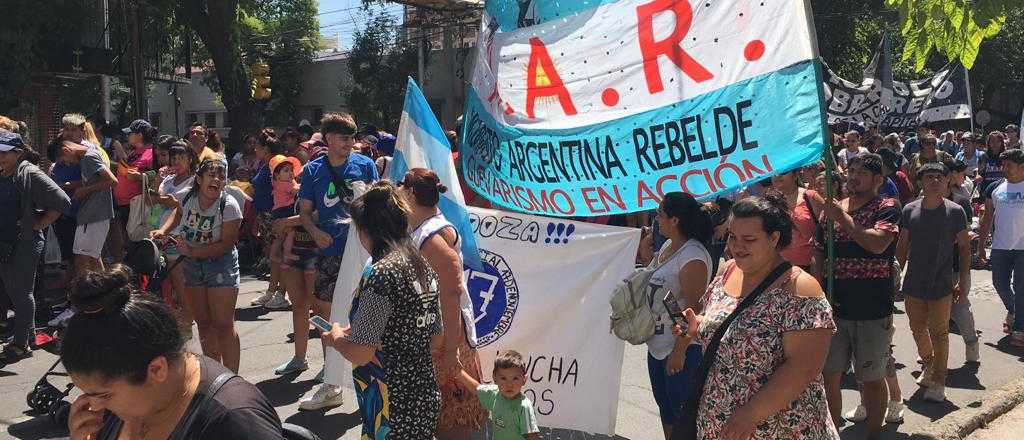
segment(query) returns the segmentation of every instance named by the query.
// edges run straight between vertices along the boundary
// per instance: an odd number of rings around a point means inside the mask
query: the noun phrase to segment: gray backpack
[[[666,263],[674,258],[686,245],[679,248],[674,254],[662,263],[657,263],[660,259],[660,252],[654,257],[648,266],[637,269],[623,280],[613,291],[610,303],[611,308],[610,321],[611,332],[617,337],[633,345],[645,344],[654,334],[655,330],[656,313],[652,310],[648,295],[648,286],[651,276]]]

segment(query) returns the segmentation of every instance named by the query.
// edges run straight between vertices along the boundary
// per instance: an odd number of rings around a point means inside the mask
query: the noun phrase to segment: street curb
[[[976,408],[966,407],[951,414],[910,434],[910,439],[917,440],[960,440],[965,438],[974,431],[987,425],[1000,416],[1008,412],[1024,401],[1024,379],[1020,379],[1006,385],[982,398],[980,402],[971,402],[981,404]]]

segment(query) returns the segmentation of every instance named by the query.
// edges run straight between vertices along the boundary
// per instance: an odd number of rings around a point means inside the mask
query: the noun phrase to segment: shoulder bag
[[[742,312],[752,305],[761,294],[780,277],[791,269],[792,265],[787,261],[778,266],[740,302],[734,310],[713,333],[704,349],[703,354],[695,380],[695,394],[691,400],[684,403],[681,413],[674,425],[671,440],[697,440],[697,419],[699,406],[710,368],[714,363],[721,340],[731,324]],[[725,278],[720,282],[725,283]]]

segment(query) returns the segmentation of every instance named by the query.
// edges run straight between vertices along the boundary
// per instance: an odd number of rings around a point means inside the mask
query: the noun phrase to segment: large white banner
[[[483,272],[466,269],[466,277],[474,308],[484,380],[490,381],[493,361],[498,351],[517,350],[528,360],[526,395],[533,402],[540,426],[614,435],[624,344],[609,332],[609,299],[614,286],[633,270],[640,234],[636,229],[607,226],[493,210],[470,208],[470,215],[484,268]]]

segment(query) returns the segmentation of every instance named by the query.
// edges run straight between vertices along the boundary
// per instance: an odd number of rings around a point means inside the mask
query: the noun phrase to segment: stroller
[[[38,415],[46,415],[56,426],[67,426],[71,403],[67,399],[74,386],[67,378],[67,372],[55,371],[62,360],[58,359],[44,374],[37,382],[26,398],[26,402],[31,410]],[[130,243],[127,247],[124,261],[137,278],[135,283],[141,290],[159,295],[161,283],[168,275],[173,267],[166,267],[155,243],[148,239]],[[50,377],[61,377],[68,381],[61,389],[50,382]]]

